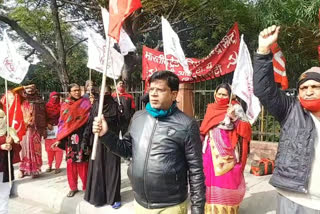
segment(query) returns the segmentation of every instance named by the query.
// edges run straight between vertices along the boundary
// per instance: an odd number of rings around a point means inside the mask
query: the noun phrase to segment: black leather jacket
[[[120,141],[118,137],[110,132],[100,138],[101,143],[105,144],[112,152],[126,158],[132,157],[132,161],[128,170],[128,174],[133,188],[135,200],[141,205],[146,208],[152,209],[173,206],[183,202],[188,198],[188,180],[190,185],[190,194],[192,214],[197,214],[204,213],[205,195],[204,176],[202,162],[201,144],[199,132],[199,128],[196,122],[187,116],[176,107],[169,116],[157,119],[152,117],[149,113],[144,110],[135,113],[131,121],[128,131]]]
[[[253,77],[254,89],[254,93],[269,112],[280,122],[281,128],[280,138],[275,163],[275,169],[270,182],[273,186],[296,192],[307,193],[312,163],[314,155],[315,126],[310,113],[304,109],[296,98],[286,96],[284,92],[277,88],[274,79],[272,60],[272,54],[266,55],[255,54],[254,59],[254,73]]]

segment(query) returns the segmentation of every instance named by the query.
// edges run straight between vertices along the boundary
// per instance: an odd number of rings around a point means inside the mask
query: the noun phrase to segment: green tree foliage
[[[312,66],[319,66],[319,59],[317,49],[318,45],[320,45],[319,34],[319,20],[318,13],[320,5],[320,0],[314,0],[310,1],[306,0],[290,0],[286,1],[268,0],[258,0],[256,5],[257,11],[259,11],[258,19],[261,24],[262,28],[275,24],[281,26],[281,30],[279,40],[279,44],[283,51],[287,60],[287,75],[290,81],[290,87],[296,87],[296,82],[301,73]]]
[[[235,22],[239,23],[240,33],[245,35],[245,40],[252,53],[257,47],[257,40],[258,34],[263,28],[273,24],[278,24],[282,26],[279,42],[287,60],[287,69],[291,87],[295,87],[295,82],[300,73],[310,67],[318,64],[317,47],[319,43],[318,12],[320,0],[290,0],[286,1],[270,0],[257,0],[253,1],[247,0],[163,0],[155,1],[141,0],[143,8],[130,17],[125,23],[124,27],[138,48],[138,54],[126,57],[127,68],[132,74],[133,82],[139,82],[141,73],[141,51],[143,45],[162,50],[161,22],[161,16],[166,17],[180,37],[181,43],[187,57],[193,57],[200,58],[206,56],[221,39]],[[67,54],[67,70],[71,82],[83,82],[87,73],[85,64],[86,60],[85,45],[80,45],[69,51],[67,49],[84,38],[76,34],[77,30],[82,30],[86,25],[95,29],[103,35],[103,31],[99,4],[108,8],[108,1],[100,0],[77,0],[73,1],[63,0],[57,0],[64,43]],[[9,13],[9,17],[18,21],[19,25],[34,38],[56,53],[56,45],[54,27],[49,5],[50,0],[19,0],[15,8]],[[42,62],[38,66],[46,71],[54,71],[46,62],[47,60],[37,53]],[[77,19],[85,24],[77,24],[76,21],[68,22]],[[56,81],[59,76],[55,75]]]
[[[41,88],[48,88],[47,85],[55,85],[55,89],[59,88],[65,90],[66,84],[70,81],[76,82],[83,84],[85,79],[88,77],[88,72],[85,72],[87,55],[85,46],[80,44],[85,40],[81,32],[76,24],[74,16],[71,16],[72,8],[66,7],[62,4],[57,4],[56,0],[48,0],[42,1],[30,0],[22,1],[18,1],[14,7],[6,8],[6,13],[1,11],[0,16],[0,20],[11,26],[13,30],[17,32],[22,37],[18,37],[10,31],[13,39],[26,41],[30,46],[26,45],[21,48],[28,51],[32,54],[36,54],[40,61],[37,65],[32,66],[23,84],[36,81],[35,83]],[[42,78],[47,72],[50,79]],[[51,80],[50,71],[55,71],[53,76]],[[78,19],[78,22],[83,21]]]

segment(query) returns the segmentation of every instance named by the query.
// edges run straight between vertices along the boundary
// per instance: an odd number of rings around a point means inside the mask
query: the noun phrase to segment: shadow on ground
[[[250,196],[244,199],[240,206],[240,213],[243,214],[272,214],[270,213],[275,214],[276,206],[277,205],[276,198],[277,194],[276,190],[272,190],[270,191],[254,193]]]

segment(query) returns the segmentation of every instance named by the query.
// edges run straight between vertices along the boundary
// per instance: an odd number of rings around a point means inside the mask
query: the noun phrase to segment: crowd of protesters
[[[98,117],[99,98],[97,90],[92,81],[86,81],[85,94],[81,95],[80,86],[74,83],[69,85],[67,98],[62,101],[59,93],[52,92],[46,105],[41,98],[34,84],[14,89],[10,92],[11,100],[2,99],[0,111],[0,213],[7,213],[10,188],[8,184],[10,167],[13,180],[13,163],[20,162],[20,177],[27,176],[38,177],[42,163],[41,148],[41,139],[45,139],[45,148],[48,154],[48,167],[46,172],[52,172],[55,159],[54,173],[59,174],[64,150],[67,163],[67,178],[70,190],[66,197],[73,197],[78,191],[78,177],[80,177],[85,200],[95,206],[111,205],[115,210],[121,206],[120,186],[121,182],[120,156],[130,160],[128,172],[134,195],[135,213],[187,214],[189,196],[192,214],[200,214],[239,213],[239,207],[244,197],[246,188],[243,172],[246,164],[252,132],[250,123],[239,102],[233,94],[229,85],[225,83],[219,84],[214,93],[214,102],[208,105],[204,119],[199,127],[197,122],[178,109],[176,100],[179,88],[179,78],[171,71],[157,71],[149,79],[149,93],[142,98],[146,109],[136,112],[133,96],[126,92],[124,81],[119,81],[114,94],[108,85],[105,90],[102,115]],[[298,99],[286,96],[284,92],[277,88],[273,77],[271,45],[277,41],[280,27],[272,26],[261,31],[259,38],[259,46],[254,58],[254,92],[261,102],[281,124],[281,134],[274,173],[270,181],[278,193],[278,214],[320,214],[320,141],[320,67],[313,67],[300,76],[298,84]],[[7,127],[5,103],[20,105],[25,127],[24,133]],[[90,159],[95,134],[99,135],[95,161]],[[11,158],[11,165],[7,164],[9,153]]]

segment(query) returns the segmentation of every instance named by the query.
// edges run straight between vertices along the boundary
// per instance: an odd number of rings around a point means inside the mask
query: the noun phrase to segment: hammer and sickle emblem
[[[236,65],[237,63],[237,56],[238,58],[237,52],[233,51],[233,53],[229,56],[228,61],[229,59],[229,64],[227,65],[227,69],[228,68],[233,65]]]
[[[15,68],[14,67],[13,62],[10,58],[6,57],[4,60],[4,64],[6,68],[9,72],[14,73],[15,72]]]
[[[16,132],[19,132],[20,131],[22,127],[22,123],[20,123],[20,124],[15,120],[13,120],[12,123],[12,128],[14,128],[15,124],[19,124],[19,125],[19,126],[16,130]]]

